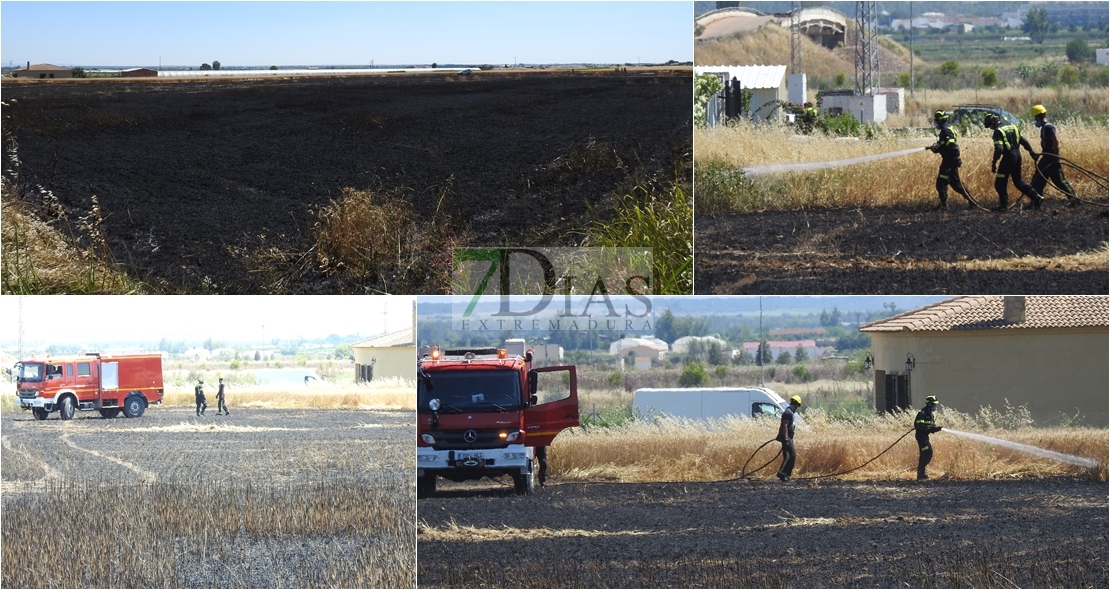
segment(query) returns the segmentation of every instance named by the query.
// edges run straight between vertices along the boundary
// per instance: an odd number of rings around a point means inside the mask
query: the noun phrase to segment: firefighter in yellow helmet
[[[796,458],[796,454],[793,440],[795,429],[795,414],[802,404],[801,398],[796,395],[790,398],[788,407],[784,410],[776,440],[780,442],[782,446],[783,461],[777,473],[777,477],[784,483],[790,481]]]
[[[1080,202],[1074,190],[1065,178],[1059,159],[1059,142],[1055,126],[1047,121],[1047,111],[1042,104],[1032,106],[1031,113],[1035,120],[1036,127],[1040,128],[1041,154],[1032,153],[1036,163],[1036,171],[1031,182],[1032,188],[1039,194],[1043,195],[1043,191],[1049,181],[1058,189],[1067,196],[1069,206],[1074,207]]]
[[[936,187],[940,202],[937,209],[946,210],[949,184],[959,194],[967,199],[970,207],[974,207],[974,200],[961,181],[959,174],[959,169],[962,165],[956,133],[948,125],[949,114],[942,110],[934,112],[934,124],[939,132],[937,142],[925,149],[941,155],[942,159],[936,180]]]
[[[1038,209],[1043,201],[1043,197],[1021,178],[1021,155],[1018,147],[1024,148],[1032,156],[1034,152],[1031,145],[1026,138],[1022,137],[1017,125],[1011,124],[1001,125],[999,115],[989,114],[984,120],[984,126],[994,130],[993,136],[994,150],[991,169],[995,174],[995,188],[999,197],[999,206],[993,211],[1005,211],[1008,207],[1007,180],[1012,178],[1013,184],[1021,193],[1030,198],[1034,209]]]
[[[919,448],[919,460],[917,470],[917,480],[924,480],[928,479],[925,469],[933,457],[933,449],[929,437],[931,433],[939,432],[942,428],[935,425],[935,413],[938,403],[937,396],[926,396],[925,405],[917,415],[914,422],[915,435]]]

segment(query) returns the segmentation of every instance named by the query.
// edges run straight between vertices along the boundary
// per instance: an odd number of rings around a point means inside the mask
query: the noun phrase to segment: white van
[[[774,418],[781,416],[788,403],[774,391],[763,387],[744,388],[726,387],[713,388],[639,389],[633,395],[633,414],[643,417],[649,417],[662,414],[672,417],[703,420],[722,418],[727,416],[742,417],[764,416]]]

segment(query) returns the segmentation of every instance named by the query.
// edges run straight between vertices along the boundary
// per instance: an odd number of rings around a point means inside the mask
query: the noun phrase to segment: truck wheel
[[[418,478],[417,487],[417,495],[418,499],[434,496],[436,488],[436,475],[432,474],[428,474]]]
[[[108,419],[116,418],[119,414],[121,410],[118,408],[111,408],[109,409],[101,409],[100,412],[103,418]]]
[[[514,490],[517,495],[529,494],[534,492],[534,477],[533,473],[527,473],[523,474],[513,474]]]
[[[126,399],[123,408],[124,415],[128,418],[136,418],[141,417],[145,410],[146,405],[144,399],[139,396],[131,396]]]
[[[43,408],[37,408],[32,408],[34,416],[37,420],[47,420],[49,416],[49,412]]]
[[[74,417],[76,410],[76,405],[75,400],[72,396],[66,395],[61,400],[59,406],[59,414],[61,420],[69,420]]]

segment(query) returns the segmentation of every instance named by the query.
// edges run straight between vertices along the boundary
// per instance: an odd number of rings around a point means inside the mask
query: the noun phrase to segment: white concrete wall
[[[886,96],[881,94],[878,95],[828,96],[824,97],[821,109],[822,116],[831,116],[830,111],[839,110],[850,114],[863,123],[880,122],[885,121],[887,113]]]

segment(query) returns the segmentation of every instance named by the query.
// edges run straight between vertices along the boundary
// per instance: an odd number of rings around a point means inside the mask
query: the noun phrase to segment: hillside
[[[694,56],[696,65],[778,65],[790,63],[790,36],[788,31],[780,26],[771,24],[752,31],[728,36],[695,41],[695,51]],[[854,76],[853,54],[854,33],[850,28],[846,45],[830,51],[806,38],[802,38],[802,63],[811,88],[839,86],[834,83],[837,74],[843,74],[849,85]],[[880,39],[879,60],[880,70],[885,83],[894,83],[889,78],[909,70],[909,51],[903,46],[888,39]],[[923,62],[916,58],[914,67],[923,67]]]

